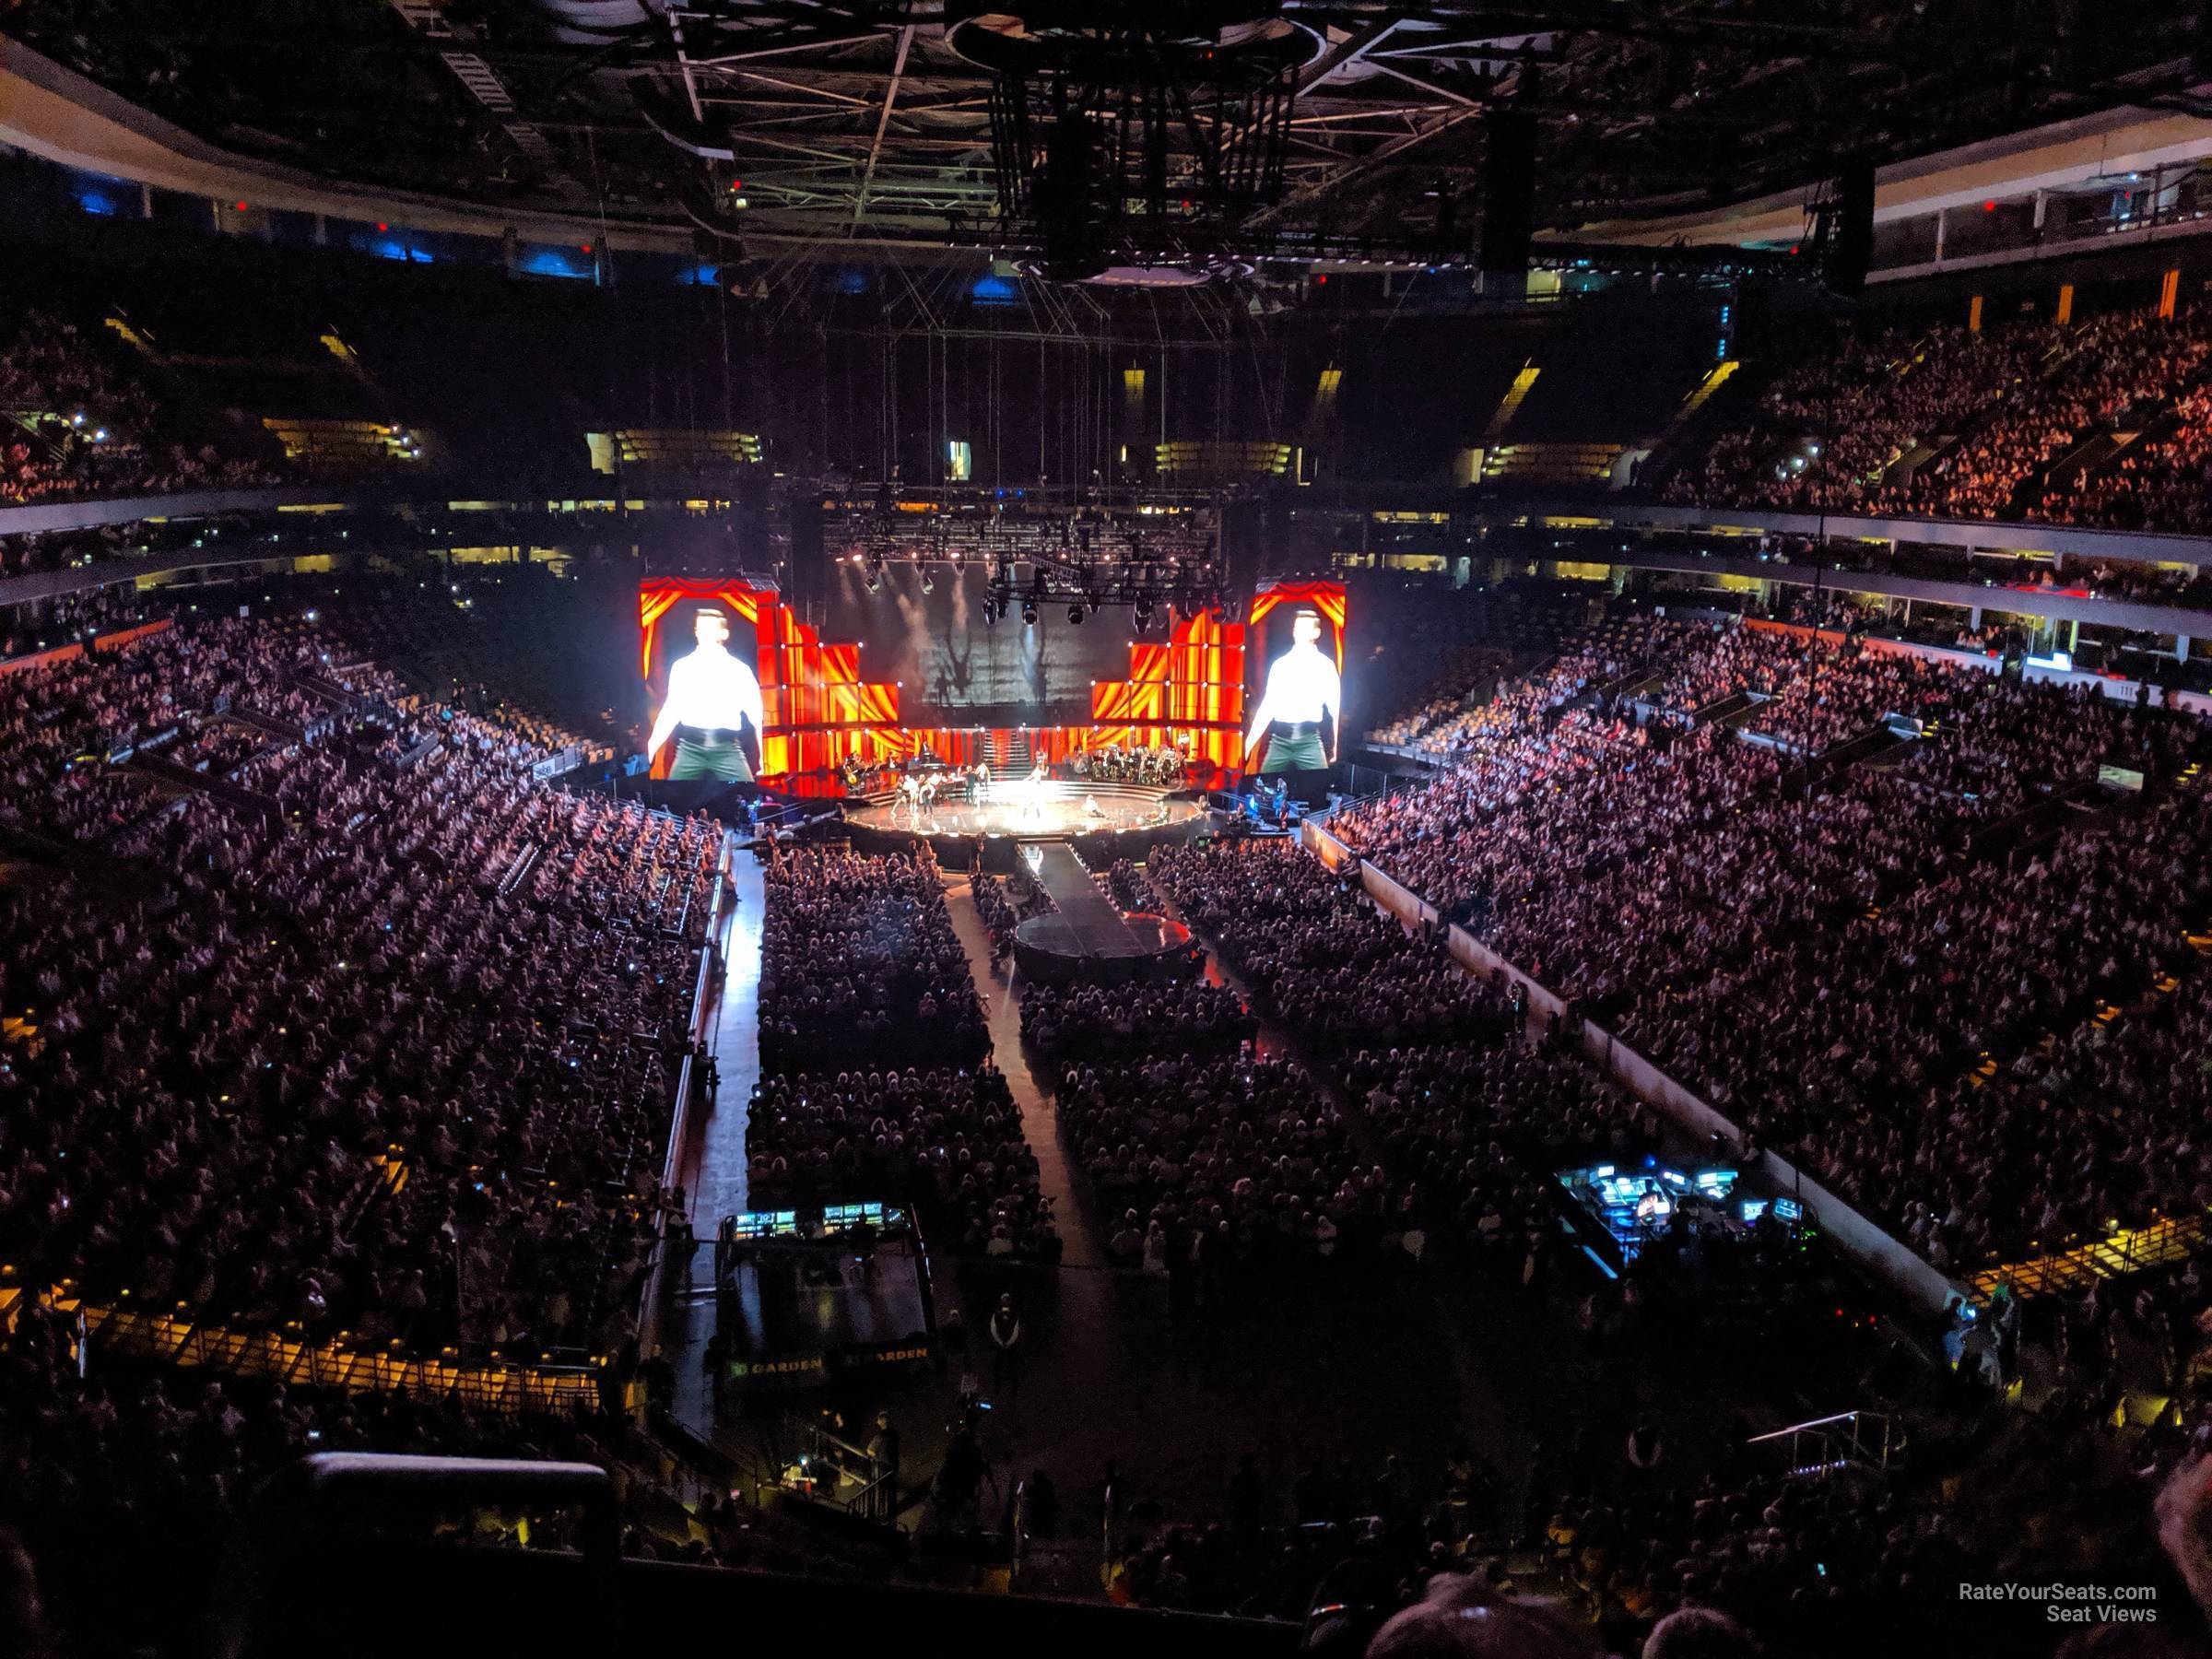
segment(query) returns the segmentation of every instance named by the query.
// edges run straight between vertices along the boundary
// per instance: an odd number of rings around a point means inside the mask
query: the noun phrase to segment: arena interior
[[[53,1659],[780,1647],[1453,1659],[1860,1659],[1881,1653],[2166,1659],[2212,1647],[2212,12],[2046,0],[0,0],[0,1651]]]

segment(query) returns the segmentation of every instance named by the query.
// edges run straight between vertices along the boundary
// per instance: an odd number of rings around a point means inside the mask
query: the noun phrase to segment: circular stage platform
[[[1019,842],[1053,841],[1076,844],[1093,868],[1102,868],[1115,858],[1145,859],[1153,844],[1187,840],[1212,828],[1203,796],[1135,785],[1053,781],[1033,786],[1019,779],[998,782],[981,802],[948,796],[918,807],[878,797],[844,803],[846,828],[864,851],[926,840],[947,867],[964,868],[980,841],[985,868],[1009,871]]]
[[[1163,829],[1203,817],[1203,802],[1125,785],[1086,788],[1077,782],[1052,782],[1032,790],[1020,782],[1002,784],[981,803],[951,798],[915,807],[894,803],[846,806],[847,822],[865,829],[930,837],[1010,837],[1021,840],[1068,840],[1084,835]],[[1095,801],[1096,814],[1087,807]]]
[[[1077,914],[1050,913],[1028,918],[1017,926],[1014,942],[1015,960],[1024,979],[1037,982],[1109,983],[1187,977],[1192,943],[1188,927],[1174,919],[1143,912],[1116,917],[1112,927],[1102,928]]]

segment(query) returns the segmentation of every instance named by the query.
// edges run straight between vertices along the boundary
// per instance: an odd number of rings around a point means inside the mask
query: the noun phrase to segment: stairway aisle
[[[1065,1247],[1064,1265],[1076,1268],[1093,1268],[1105,1265],[1099,1244],[1077,1203],[1059,1135],[1056,1112],[1032,1075],[1021,1046],[1018,1000],[1011,984],[999,980],[992,970],[989,936],[975,908],[967,876],[951,876],[947,879],[947,904],[978,988],[988,1003],[988,1024],[995,1060],[1021,1112],[1025,1138],[1037,1159],[1041,1190],[1052,1201]]]
[[[712,1404],[703,1364],[707,1342],[714,1329],[712,1242],[720,1218],[749,1207],[746,1136],[748,1103],[760,1073],[758,1017],[764,899],[762,870],[749,853],[740,852],[732,859],[732,883],[737,905],[722,924],[723,978],[708,1009],[709,1042],[720,1074],[717,1090],[691,1117],[688,1143],[678,1168],[695,1238],[700,1241],[691,1262],[688,1284],[679,1284],[664,1319],[662,1346],[676,1372],[675,1417],[702,1436],[712,1432]]]

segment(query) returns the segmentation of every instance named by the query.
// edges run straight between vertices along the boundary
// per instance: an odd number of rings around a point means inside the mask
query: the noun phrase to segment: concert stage
[[[1150,913],[1124,916],[1103,894],[1069,845],[1055,843],[1024,850],[1039,883],[1058,907],[1057,912],[1030,918],[1017,927],[1014,951],[1017,967],[1025,979],[1052,982],[1120,982],[1156,976],[1171,977],[1190,948],[1190,932],[1182,924]]]
[[[881,796],[844,805],[845,821],[856,845],[876,852],[925,839],[948,868],[966,868],[980,841],[986,869],[1011,871],[1018,842],[1075,842],[1093,867],[1103,867],[1118,857],[1142,861],[1154,844],[1185,840],[1206,831],[1211,824],[1203,798],[1140,785],[1055,780],[1031,784],[1024,778],[1000,778],[981,802],[947,795],[918,806]]]

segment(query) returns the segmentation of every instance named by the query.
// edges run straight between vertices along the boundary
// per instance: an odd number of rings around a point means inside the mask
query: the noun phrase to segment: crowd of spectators
[[[1371,742],[1404,747],[1419,747],[1457,716],[1488,700],[1487,692],[1510,662],[1512,653],[1497,646],[1463,646],[1448,653],[1449,661],[1413,700],[1408,712],[1367,732]]]
[[[1619,1018],[1623,1039],[1700,1091],[1766,1144],[1793,1147],[1864,1208],[1917,1232],[1938,1261],[1974,1264],[2212,1196],[2194,1125],[2156,1107],[2130,1118],[2109,1112],[2106,1100],[2065,1087],[2077,1051],[2095,1054],[2112,1040],[2093,1015],[2127,1006],[2197,962],[2184,935],[2212,914],[2212,819],[2200,794],[2186,794],[2013,854],[2013,867],[1956,870],[1840,930],[1771,936],[1700,982],[1646,993]],[[1987,1083],[1983,1065],[2014,1072],[2007,1084]]]
[[[638,1217],[658,1167],[719,837],[710,825],[529,784],[531,750],[463,715],[436,723],[397,764],[384,714],[326,706],[309,736],[278,745],[282,768],[249,760],[230,794],[188,794],[110,841],[127,864],[112,881],[64,872],[0,894],[6,1006],[25,1011],[36,1036],[5,1055],[9,1170],[0,1183],[0,1239],[37,1283],[71,1276],[99,1296],[131,1295],[249,1327],[294,1321],[314,1336],[343,1329],[418,1343],[606,1349],[622,1339],[635,1302],[621,1293],[642,1256]],[[312,627],[235,620],[180,628],[8,682],[10,755],[24,801],[87,732],[183,721],[212,695],[279,702],[302,695],[273,670],[325,654]]]
[[[276,472],[265,458],[225,454],[214,445],[179,437],[174,421],[142,376],[124,361],[122,347],[59,316],[36,311],[20,318],[0,345],[0,507],[112,494],[160,494],[206,489],[245,488],[275,482]]]
[[[1143,869],[1127,858],[1115,858],[1104,873],[1093,876],[1101,890],[1124,916],[1135,914],[1159,914],[1162,910],[1161,900]]]
[[[1549,719],[1555,712],[1595,688],[1647,672],[1678,641],[1695,637],[1694,625],[1634,618],[1606,620],[1580,633],[1538,670],[1526,676],[1500,679],[1487,702],[1464,699],[1451,710],[1432,717],[1423,712],[1419,726],[1405,741],[1433,759],[1450,758],[1483,746],[1488,735],[1502,726]]]
[[[2068,479],[2043,477],[2044,470],[2094,433],[2105,432],[2199,380],[2212,356],[2212,321],[2191,312],[2169,320],[2146,310],[2100,316],[2071,331],[2047,368],[1960,443],[1915,472],[1885,503],[1906,511],[1962,518],[2034,517],[2070,522]]]
[[[1947,327],[1842,338],[1781,374],[1760,397],[1747,423],[1717,433],[1662,486],[1667,501],[1978,519],[2029,519],[2088,526],[2198,533],[2212,524],[2205,484],[2212,443],[2207,373],[2212,373],[2212,317],[2194,308],[2166,319],[2145,308],[2068,324],[2026,319],[1972,332]]]
[[[551,753],[571,756],[580,766],[612,759],[624,737],[619,712],[606,705],[604,678],[588,671],[592,659],[607,642],[594,624],[611,596],[593,571],[558,579],[539,566],[526,564],[451,573],[453,580],[438,582],[357,575],[331,596],[342,607],[347,636],[364,654],[401,671],[444,703],[497,721]]]
[[[1014,1099],[988,1054],[990,1040],[971,968],[953,928],[939,869],[924,843],[912,853],[874,858],[834,849],[779,849],[767,873],[759,1015],[763,1076],[747,1118],[752,1190],[767,1202],[904,1201],[924,1207],[935,1236],[974,1254],[1056,1262],[1062,1244]],[[986,926],[1004,897],[987,877],[975,886]]]
[[[1225,1061],[1200,1074],[1179,1113],[1163,1089],[1152,1112],[1139,1109],[1168,1074],[1160,1066],[1071,1073],[1080,1155],[1095,1183],[1206,1215],[1238,1258],[1254,1253],[1268,1227],[1244,1219],[1255,1210],[1273,1217],[1277,1253],[1422,1255],[1435,1243],[1540,1257],[1557,1201],[1551,1172],[1585,1157],[1630,1158],[1656,1145],[1656,1123],[1578,1061],[1516,1031],[1519,1005],[1449,960],[1431,938],[1404,929],[1343,884],[1309,853],[1280,843],[1253,842],[1160,859],[1159,880],[1300,1042],[1319,1076],[1300,1076],[1291,1062]],[[1314,964],[1347,949],[1359,966],[1345,975]],[[1324,1008],[1328,998],[1351,999],[1341,1011]]]
[[[310,712],[288,677],[311,658],[305,624],[260,622],[232,618],[143,636],[121,650],[93,648],[66,660],[16,672],[0,682],[0,825],[72,839],[99,839],[131,820],[153,798],[145,778],[107,766],[111,754],[197,737],[198,728],[232,707],[294,718]]]
[[[2112,1088],[2143,1109],[2097,1121],[2074,1078],[2134,1031],[2168,1033],[2169,1018],[2091,1019],[2193,971],[2197,958],[2183,937],[2212,911],[2212,839],[2201,794],[2177,785],[2203,744],[2195,720],[2061,688],[1848,650],[1811,652],[1779,632],[1739,650],[1730,629],[1719,653],[1677,640],[1659,693],[1700,707],[1738,689],[1764,690],[1760,711],[1827,707],[1815,680],[1841,691],[1830,742],[1882,709],[1926,721],[1925,734],[1877,765],[1787,776],[1765,749],[1710,722],[1665,748],[1621,747],[1591,766],[1563,721],[1506,712],[1429,786],[1338,813],[1331,830],[1769,1143],[1796,1147],[1816,1171],[1945,1265],[1980,1262],[2183,1205],[2206,1185],[2183,1117],[2161,1120],[2140,1077]],[[2144,774],[2146,796],[2079,800],[2080,824],[2028,814],[2061,810],[2109,764]]]
[[[1295,1061],[1241,1053],[1218,1056],[1159,1053],[1147,1060],[1070,1064],[1057,1073],[1053,1088],[1062,1129],[1103,1214],[1121,1213],[1106,1229],[1109,1258],[1160,1275],[1195,1265],[1201,1288],[1240,1265],[1373,1258],[1393,1229],[1392,1192],[1382,1170],[1359,1153],[1347,1121]]]
[[[1197,1052],[1235,1045],[1252,1037],[1254,1029],[1239,994],[1230,987],[1195,978],[1093,985],[1031,982],[1021,989],[1022,1038],[1048,1061],[1119,1056],[1147,1052]]]
[[[1464,1039],[1500,1030],[1507,1016],[1501,997],[1463,973],[1439,946],[1414,940],[1305,850],[1281,840],[1253,840],[1205,847],[1159,847],[1153,853],[1151,875],[1193,928],[1214,942],[1260,1000],[1261,1007],[1320,1053],[1370,1045]]]
[[[2037,515],[2060,522],[2132,530],[2153,528],[2175,534],[2201,535],[2212,530],[2212,386],[2198,385],[2178,397],[2169,416],[2148,426],[2139,442],[2122,448],[2116,459],[2102,468],[2081,468],[2056,480],[2049,497],[2040,504]],[[2176,581],[2172,573],[2151,571],[2153,580]],[[2186,579],[2194,587],[2203,578],[2194,573]],[[2202,592],[2190,595],[2202,602]]]
[[[1042,886],[1022,876],[1006,881],[980,871],[971,877],[970,887],[971,898],[990,942],[994,965],[1002,963],[1012,955],[1016,931],[1025,919],[1055,912],[1057,905]]]
[[[1050,1200],[1041,1193],[1037,1160],[1024,1139],[1020,1113],[1002,1074],[986,1060],[976,1066],[829,1072],[782,1072],[756,1086],[746,1122],[750,1190],[758,1208],[864,1201],[907,1203],[952,1226],[949,1239],[969,1253],[1051,1262],[1061,1253]]]
[[[1882,500],[1885,475],[1913,445],[1960,433],[1994,406],[2010,410],[2060,336],[2054,324],[2018,324],[1975,333],[1939,326],[1916,336],[1896,328],[1837,340],[1779,376],[1761,397],[1749,425],[1718,434],[1708,442],[1698,461],[1676,473],[1662,491],[1669,501],[1847,511],[1871,510]]]
[[[1656,1116],[1607,1083],[1584,1063],[1535,1041],[1515,1041],[1487,1049],[1462,1042],[1359,1051],[1345,1058],[1342,1084],[1365,1118],[1369,1135],[1441,1241],[1517,1253],[1553,1211],[1552,1172],[1605,1159],[1624,1163],[1658,1145]]]
[[[924,845],[910,853],[877,857],[797,846],[781,851],[767,873],[759,1009],[762,1065],[771,1071],[818,1069],[830,1063],[971,1066],[990,1046],[982,1006],[964,951],[953,930],[936,863]]]

